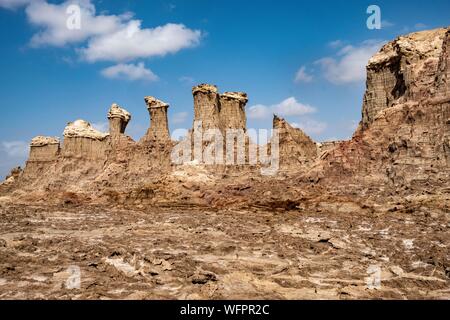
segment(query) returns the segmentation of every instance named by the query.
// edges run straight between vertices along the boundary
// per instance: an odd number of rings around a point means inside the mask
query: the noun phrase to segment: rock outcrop
[[[220,100],[218,91],[216,85],[205,84],[201,84],[192,88],[192,92],[194,100],[194,122],[201,122],[202,129],[215,129],[220,127]]]
[[[419,102],[436,95],[436,77],[440,78],[439,82],[445,96],[446,92],[445,71],[447,58],[445,39],[448,43],[448,30],[444,29],[419,32],[400,37],[384,46],[381,50],[370,59],[367,68],[367,85],[362,112],[362,123],[364,127],[368,127],[379,112],[392,106],[410,101]]]
[[[146,140],[166,141],[170,139],[167,114],[168,104],[151,96],[145,97],[145,102],[150,115],[150,119],[151,121],[149,130],[147,132],[145,139]]]
[[[50,137],[38,136],[33,138],[30,145],[30,150],[29,161],[52,161],[56,160],[59,155],[60,151],[60,143],[59,138],[55,137]]]
[[[271,156],[279,154],[279,175],[265,177],[260,170],[263,163],[250,161],[249,150],[257,150],[247,135],[245,108],[248,98],[243,92],[226,92],[221,95],[215,85],[201,84],[192,89],[194,104],[194,124],[203,130],[214,129],[221,134],[219,139],[199,143],[200,158],[195,157],[194,129],[184,142],[171,141],[169,132],[167,114],[168,104],[152,96],[144,98],[152,121],[145,136],[138,143],[126,136],[125,129],[132,115],[114,103],[109,111],[110,133],[96,131],[87,121],[78,120],[68,125],[64,131],[64,139],[61,148],[58,139],[37,136],[32,142],[29,160],[23,172],[9,184],[7,190],[28,190],[28,196],[37,192],[44,194],[69,190],[86,194],[91,201],[108,201],[138,205],[167,203],[203,205],[207,206],[244,205],[260,203],[263,194],[275,206],[296,207],[303,191],[320,189],[331,194],[356,194],[363,189],[377,193],[420,192],[415,190],[449,190],[450,162],[450,100],[449,59],[450,29],[437,29],[403,36],[385,45],[369,62],[367,68],[367,87],[363,102],[361,122],[351,140],[316,143],[301,130],[294,128],[285,120],[275,116],[272,124],[277,133],[278,143],[267,147]],[[230,129],[244,133],[240,145],[232,146],[231,158],[238,159],[239,148],[246,150],[244,165],[238,161],[228,161],[227,155],[215,147],[225,145],[226,132]],[[182,143],[186,144],[188,152],[183,163],[174,162],[171,157],[173,150],[178,150]],[[220,154],[225,161],[220,163],[201,163],[205,152],[215,155]]]
[[[220,95],[220,126],[222,130],[233,129],[239,129],[246,130],[246,121],[245,106],[248,101],[247,94],[242,92],[226,92]]]
[[[68,123],[63,132],[64,142],[62,149],[63,156],[67,158],[73,157],[76,158],[81,158],[94,160],[105,159],[108,146],[106,139],[110,137],[109,133],[103,133],[93,128],[90,123],[84,120],[76,120],[76,121]]]
[[[326,177],[337,176],[358,177],[366,181],[383,181],[404,186],[416,183],[445,183],[450,173],[449,137],[450,133],[450,102],[448,76],[448,55],[449,29],[437,29],[403,36],[385,45],[369,62],[367,69],[367,88],[364,99],[362,123],[351,141],[343,142],[323,156]]]
[[[122,108],[118,105],[114,103],[109,110],[107,115],[109,122],[109,132],[111,137],[115,138],[125,133],[126,126],[131,119],[131,114],[126,110]]]
[[[284,166],[296,169],[293,170],[301,170],[302,164],[306,167],[317,159],[318,147],[316,143],[300,129],[292,127],[287,121],[274,115],[273,122],[273,128],[278,130],[279,138],[279,145],[280,163]]]

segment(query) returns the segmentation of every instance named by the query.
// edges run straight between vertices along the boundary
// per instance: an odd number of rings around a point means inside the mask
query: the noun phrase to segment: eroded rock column
[[[105,159],[109,144],[106,139],[110,136],[109,133],[103,133],[93,128],[89,122],[82,120],[78,120],[69,123],[64,130],[64,141],[62,151],[64,158],[80,158],[94,160]]]
[[[111,107],[108,112],[109,127],[109,131],[110,135],[114,138],[119,136],[124,133],[127,125],[131,118],[131,114],[126,110],[122,108],[118,105],[114,103]]]
[[[168,124],[167,110],[169,106],[168,104],[151,96],[147,96],[145,99],[150,116],[150,127],[147,132],[147,139],[162,141],[166,140],[170,140]]]
[[[60,143],[59,139],[55,137],[50,137],[38,136],[33,138],[30,145],[30,152],[29,161],[52,161],[56,160],[59,154],[60,150]]]
[[[222,129],[241,129],[246,130],[246,121],[245,106],[248,101],[247,94],[242,92],[224,92],[220,97],[220,120]]]
[[[194,122],[201,121],[202,125],[202,129],[215,129],[220,128],[220,104],[218,91],[216,86],[207,84],[200,84],[200,85],[193,87],[192,91],[194,100]]]

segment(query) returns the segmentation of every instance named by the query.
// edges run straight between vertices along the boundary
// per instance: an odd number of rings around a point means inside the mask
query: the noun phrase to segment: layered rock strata
[[[449,29],[437,29],[403,36],[385,45],[369,62],[367,68],[367,87],[363,102],[361,122],[351,140],[317,144],[301,130],[294,128],[285,120],[275,116],[272,127],[278,131],[280,174],[272,177],[262,177],[257,165],[225,165],[229,170],[220,165],[206,165],[190,157],[187,162],[179,164],[171,161],[171,152],[181,143],[170,140],[167,116],[168,104],[151,96],[144,98],[152,121],[146,134],[138,143],[129,138],[114,139],[118,136],[125,137],[126,125],[130,119],[129,113],[115,104],[109,111],[110,133],[102,133],[95,130],[86,121],[78,120],[66,126],[62,148],[55,138],[36,137],[31,144],[30,158],[23,172],[8,185],[9,189],[47,192],[70,189],[89,194],[90,198],[139,204],[146,203],[192,203],[204,205],[235,205],[259,200],[263,194],[273,198],[276,188],[278,197],[290,199],[300,196],[302,188],[328,188],[334,192],[357,192],[366,187],[375,192],[397,192],[401,190],[449,190],[450,162],[450,132]],[[201,121],[201,129],[216,129],[224,134],[228,129],[242,130],[246,135],[245,143],[246,153],[254,144],[248,141],[245,114],[246,94],[238,92],[219,93],[215,85],[202,84],[193,88],[195,122]],[[202,143],[200,152],[214,149],[214,143]],[[237,194],[246,195],[237,201]],[[235,158],[237,149],[233,148]]]
[[[147,106],[150,116],[150,127],[147,133],[145,139],[150,140],[165,141],[170,140],[170,137],[168,123],[167,112],[169,105],[162,101],[151,96],[148,96],[144,99]]]
[[[109,110],[107,115],[109,122],[109,132],[111,137],[115,138],[125,133],[125,129],[131,118],[131,114],[126,110],[122,108],[118,105],[114,103]]]

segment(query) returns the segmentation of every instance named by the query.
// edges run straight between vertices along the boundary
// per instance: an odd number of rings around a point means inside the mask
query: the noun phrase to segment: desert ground
[[[303,207],[270,209],[257,207],[238,210],[217,210],[193,207],[137,209],[73,205],[69,204],[57,206],[2,205],[0,209],[0,299],[367,299],[450,299],[449,232],[450,224],[446,207],[414,202],[396,203],[360,208],[351,203],[328,202],[312,207]],[[80,287],[71,288],[68,283],[74,265],[80,272]],[[378,269],[379,283],[374,282]]]

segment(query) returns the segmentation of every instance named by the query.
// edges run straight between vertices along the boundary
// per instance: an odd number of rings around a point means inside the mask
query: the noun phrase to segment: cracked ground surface
[[[10,205],[0,207],[0,299],[307,299],[450,299],[449,230],[448,214],[444,212],[430,213],[416,211],[408,214],[396,211],[371,214],[352,212],[338,214],[321,210],[270,211],[259,208],[240,210],[209,210],[194,208],[155,208],[143,210],[91,207],[62,207]],[[80,288],[70,286],[74,268],[80,272]]]

